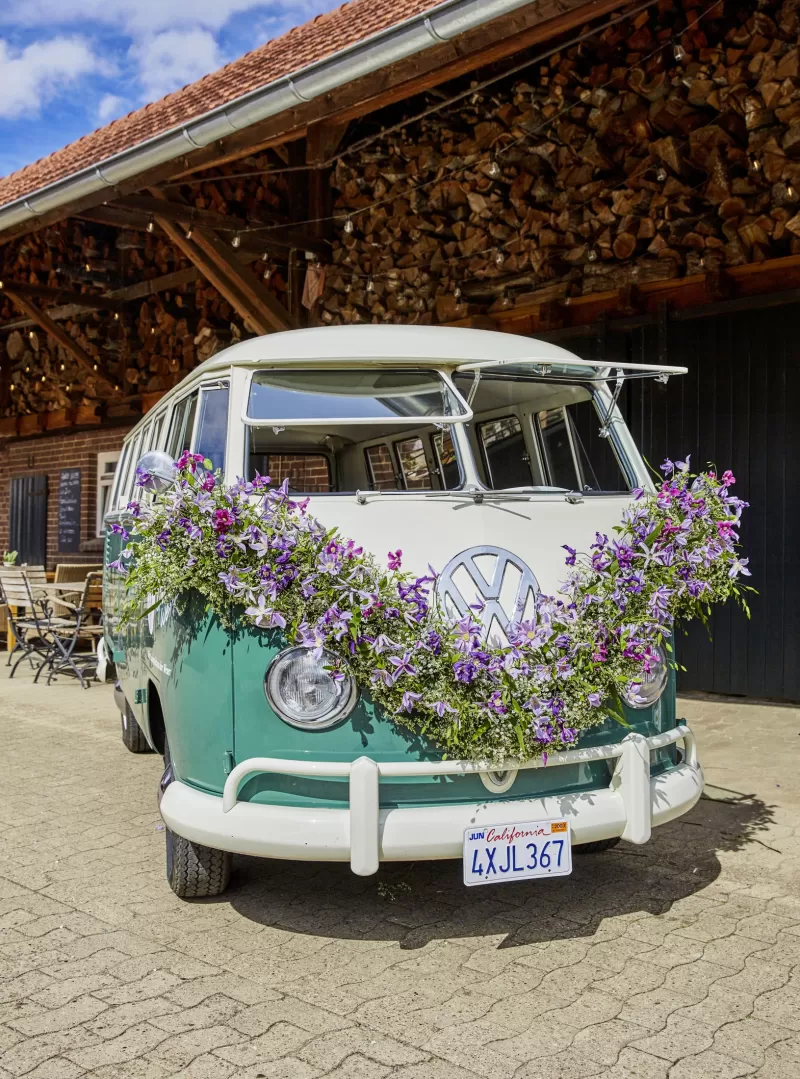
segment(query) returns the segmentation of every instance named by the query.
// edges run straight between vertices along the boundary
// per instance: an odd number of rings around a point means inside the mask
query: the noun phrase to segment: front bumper
[[[688,811],[699,799],[704,783],[692,732],[685,725],[649,738],[632,732],[621,743],[550,755],[547,768],[599,759],[617,760],[609,787],[564,795],[408,808],[380,809],[379,788],[381,776],[433,775],[496,771],[496,764],[459,761],[421,762],[377,762],[365,756],[350,762],[315,762],[254,757],[237,765],[228,777],[222,799],[175,780],[164,789],[159,809],[166,825],[177,834],[203,845],[240,854],[280,859],[349,861],[356,875],[370,875],[378,870],[379,862],[460,858],[465,829],[521,821],[555,818],[569,819],[575,845],[618,837],[640,845],[648,841],[653,826],[664,824]],[[300,808],[237,801],[238,788],[247,776],[257,772],[282,774],[349,777],[350,809]],[[655,777],[650,776],[650,752],[679,741],[685,745],[682,763]],[[519,768],[543,767],[540,761],[531,761]]]

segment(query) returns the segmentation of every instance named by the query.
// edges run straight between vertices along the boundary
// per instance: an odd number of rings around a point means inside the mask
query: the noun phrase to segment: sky
[[[338,5],[342,0],[0,0],[0,177],[13,172],[109,122],[195,80],[299,24]]]

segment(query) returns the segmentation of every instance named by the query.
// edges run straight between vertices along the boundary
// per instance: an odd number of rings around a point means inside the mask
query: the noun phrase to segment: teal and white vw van
[[[501,635],[531,594],[556,592],[565,575],[563,545],[587,551],[596,532],[612,532],[637,487],[649,487],[648,472],[616,404],[626,378],[680,375],[685,369],[584,361],[552,344],[505,334],[458,328],[354,326],[293,331],[241,342],[203,363],[155,406],[127,436],[106,524],[124,523],[139,459],[155,450],[176,460],[186,449],[210,460],[228,483],[264,474],[309,498],[313,516],[376,553],[402,548],[404,569],[423,574],[434,565],[442,601],[463,615],[478,600],[488,632]],[[166,832],[167,878],[182,897],[216,895],[227,887],[233,853],[277,859],[348,861],[357,875],[374,874],[382,861],[460,858],[477,837],[522,835],[529,822],[558,822],[570,842],[559,871],[569,871],[571,847],[600,850],[622,840],[644,844],[653,828],[690,810],[704,787],[691,730],[676,717],[674,674],[665,662],[647,677],[634,706],[626,707],[627,729],[611,719],[581,735],[576,747],[521,766],[446,759],[438,748],[394,723],[361,690],[342,693],[308,650],[254,627],[227,630],[198,602],[164,603],[134,624],[119,619],[124,580],[113,567],[122,541],[109,526],[106,547],[104,654],[115,666],[124,745],[133,752],[156,751],[166,760],[158,794]],[[514,864],[514,874],[494,873],[497,881],[538,875]]]

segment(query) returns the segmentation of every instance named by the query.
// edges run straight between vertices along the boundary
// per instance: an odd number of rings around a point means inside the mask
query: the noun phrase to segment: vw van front
[[[691,731],[677,719],[674,673],[662,649],[617,718],[610,712],[565,750],[532,760],[461,760],[388,713],[321,647],[286,637],[279,623],[223,625],[198,598],[183,604],[163,602],[110,646],[121,656],[120,702],[147,743],[166,752],[159,807],[167,828],[168,878],[177,895],[214,895],[227,885],[231,853],[282,859],[349,861],[355,874],[372,875],[382,860],[465,858],[465,882],[482,884],[570,871],[572,846],[598,850],[624,839],[644,844],[654,827],[685,813],[699,798],[703,783]],[[260,495],[265,476],[290,499],[310,498],[308,512],[329,528],[422,577],[435,570],[437,602],[450,619],[480,619],[485,640],[508,644],[509,631],[531,619],[539,593],[555,595],[565,576],[564,551],[588,550],[597,534],[610,534],[632,503],[631,491],[650,487],[649,475],[616,404],[624,380],[636,377],[668,377],[682,370],[586,362],[553,345],[481,331],[403,327],[360,327],[302,331],[246,342],[213,359],[204,378],[224,381],[228,418],[223,475]],[[201,422],[183,448],[206,456]],[[530,852],[544,828],[550,848]],[[120,586],[109,571],[109,597]]]

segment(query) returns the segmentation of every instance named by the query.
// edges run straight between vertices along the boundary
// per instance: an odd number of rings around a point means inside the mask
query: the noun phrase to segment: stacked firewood
[[[57,321],[97,366],[96,371],[80,366],[71,353],[34,325],[3,331],[4,325],[25,319],[9,296],[0,292],[0,368],[6,368],[6,380],[13,389],[3,414],[12,415],[55,410],[142,393],[168,390],[198,363],[237,338],[241,334],[240,319],[220,294],[200,277],[193,281],[135,302],[120,313],[87,308]],[[68,222],[27,236],[0,249],[0,276],[9,289],[14,281],[67,290],[71,293],[107,293],[190,266],[160,235],[139,231],[119,231],[84,221]],[[54,301],[31,298],[47,312]]]
[[[566,48],[520,74],[475,91],[340,161],[332,176],[340,225],[321,315],[324,322],[446,322],[519,304],[551,301],[800,253],[800,1],[722,0],[711,9],[701,0],[660,0],[654,6]]]

